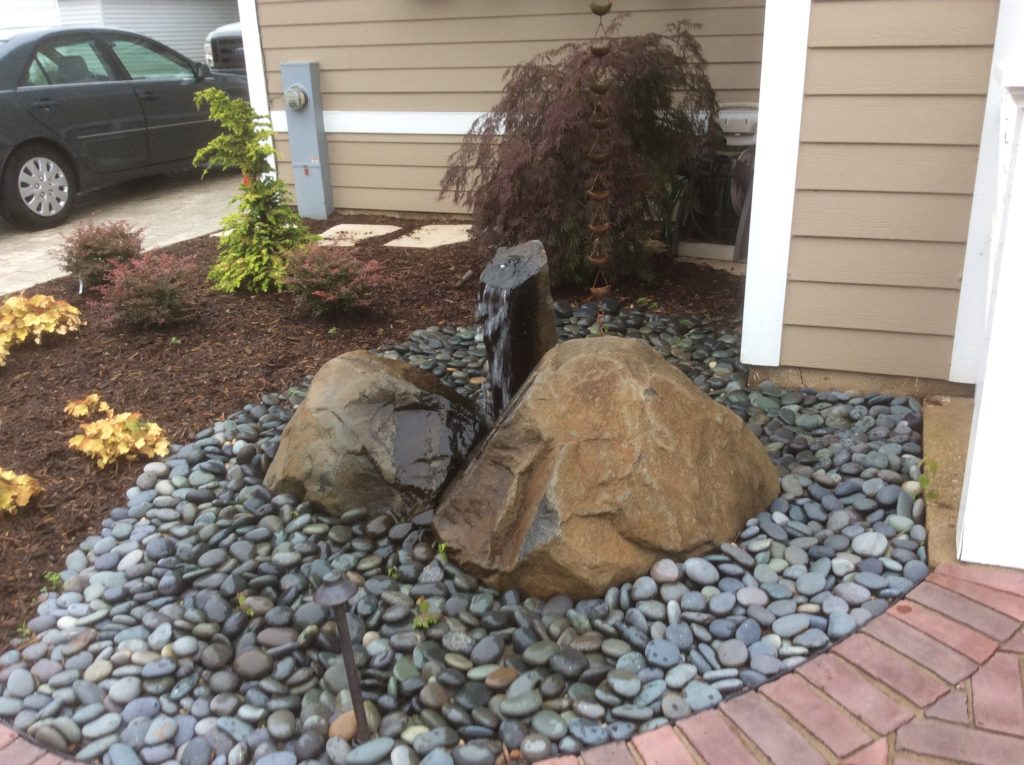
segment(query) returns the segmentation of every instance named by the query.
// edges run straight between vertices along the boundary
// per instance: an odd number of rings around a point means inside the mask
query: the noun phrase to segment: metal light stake
[[[340,645],[357,724],[357,740],[361,743],[369,740],[370,734],[357,670],[352,642],[347,620],[347,603],[359,588],[355,583],[345,578],[344,572],[334,571],[324,576],[320,586],[315,593],[313,599],[316,604],[332,609],[338,629]]]

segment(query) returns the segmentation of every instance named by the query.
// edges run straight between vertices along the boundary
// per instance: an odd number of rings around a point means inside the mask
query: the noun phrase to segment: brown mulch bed
[[[402,231],[358,245],[358,258],[377,259],[383,267],[384,285],[374,292],[370,305],[334,322],[317,321],[298,308],[289,294],[254,295],[214,293],[198,282],[195,289],[202,295],[200,314],[194,322],[160,330],[136,330],[95,320],[96,310],[77,293],[77,281],[69,276],[46,283],[26,292],[50,294],[78,305],[89,322],[78,334],[17,347],[0,372],[0,467],[35,476],[46,491],[16,516],[0,517],[0,646],[7,642],[33,613],[45,571],[61,571],[65,555],[89,534],[96,533],[110,509],[121,504],[142,463],[115,464],[101,471],[85,456],[66,447],[68,439],[77,432],[77,422],[62,412],[67,402],[97,391],[117,411],[141,411],[145,419],[160,423],[173,443],[187,443],[199,430],[257,400],[261,393],[284,390],[299,383],[329,359],[346,351],[400,341],[416,329],[434,325],[462,325],[474,322],[477,276],[491,254],[479,252],[472,242],[429,250],[385,248],[382,243],[414,228],[422,222],[399,221]],[[742,304],[742,278],[700,266],[667,263],[654,284],[614,292],[625,305],[644,297],[668,313],[699,314],[720,325],[737,322]],[[196,257],[207,268],[214,260],[217,243],[211,238],[200,238],[171,246],[164,250]],[[383,222],[379,217],[337,215],[325,222],[310,222],[317,232],[340,222]],[[578,292],[564,291],[555,296],[579,302],[586,298]],[[468,269],[475,276],[460,288],[455,285]]]

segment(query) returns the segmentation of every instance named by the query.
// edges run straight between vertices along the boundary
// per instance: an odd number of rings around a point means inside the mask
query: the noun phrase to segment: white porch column
[[[1024,511],[1014,499],[1015,470],[1019,451],[1017,441],[1019,419],[1012,414],[1019,408],[1021,330],[1024,325],[1024,146],[1021,141],[1024,124],[1024,58],[996,62],[1003,94],[1000,112],[998,166],[994,215],[991,221],[990,252],[995,256],[989,312],[982,347],[973,423],[958,524],[957,543],[958,557],[965,561],[1024,568]],[[1024,40],[1024,16],[1017,14],[1016,40]]]
[[[763,42],[756,153],[744,303],[741,360],[751,365],[778,366],[780,358],[790,243],[792,227],[811,4],[811,0],[767,0]]]

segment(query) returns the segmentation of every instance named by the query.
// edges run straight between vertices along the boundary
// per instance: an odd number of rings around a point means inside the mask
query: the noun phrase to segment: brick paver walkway
[[[543,765],[804,765],[908,765],[966,763],[973,765],[1016,765],[1024,761],[1024,571],[960,564],[941,564],[921,585],[858,633],[781,678],[671,726],[638,735],[627,743],[616,743],[586,751],[579,757],[565,756],[547,760]],[[0,765],[66,765],[73,761],[36,747],[10,729],[0,725]]]

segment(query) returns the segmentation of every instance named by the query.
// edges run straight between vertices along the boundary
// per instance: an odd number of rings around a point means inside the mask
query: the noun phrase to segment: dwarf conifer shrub
[[[586,261],[592,234],[588,231],[587,185],[595,170],[587,157],[595,137],[592,123],[596,95],[589,90],[597,69],[588,42],[573,42],[539,55],[507,72],[502,99],[490,112],[478,118],[449,162],[440,192],[471,208],[475,238],[486,251],[536,238],[545,244],[553,281],[580,284],[593,279],[594,266]],[[609,159],[601,167],[609,188],[610,263],[602,268],[612,278],[649,275],[646,221],[660,219],[668,189],[683,161],[698,154],[707,144],[718,107],[701,49],[686,23],[676,23],[663,34],[612,37],[608,51],[601,59],[602,81],[611,85],[601,99]],[[621,16],[608,27],[613,34],[620,25]]]
[[[289,197],[285,185],[273,175],[270,158],[274,151],[269,142],[272,132],[269,119],[256,114],[249,102],[243,99],[233,99],[219,89],[209,88],[196,94],[196,105],[209,104],[211,119],[220,125],[221,133],[196,153],[195,166],[204,165],[204,176],[210,167],[241,170],[242,182],[234,199],[237,209],[222,220],[223,234],[218,242],[219,257],[208,275],[217,290],[228,292],[244,289],[259,292],[281,289],[287,252],[314,239],[296,211],[289,206]]]
[[[289,255],[287,262],[287,273],[283,283],[295,296],[297,301],[317,317],[336,316],[350,310],[365,300],[373,288],[380,283],[380,264],[377,260],[362,261],[341,249],[312,245],[298,249]]]
[[[144,327],[157,327],[184,322],[194,317],[198,307],[198,297],[195,285],[200,267],[194,257],[182,257],[164,253],[149,252],[127,263],[116,266],[108,275],[108,282],[99,288],[107,308],[116,320],[125,324]]]
[[[65,235],[59,250],[61,264],[65,270],[77,277],[85,287],[92,287],[103,283],[112,269],[119,264],[127,262],[139,256],[142,251],[143,233],[142,228],[133,228],[126,220],[112,222],[86,223],[75,228],[70,235]]]

